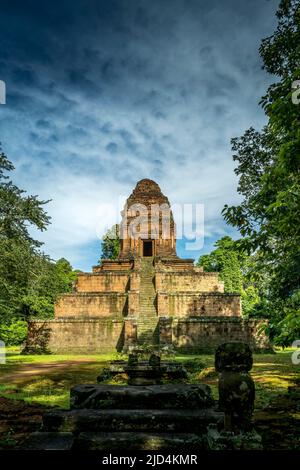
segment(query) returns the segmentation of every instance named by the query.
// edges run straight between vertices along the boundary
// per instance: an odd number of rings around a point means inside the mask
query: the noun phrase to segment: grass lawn
[[[117,358],[117,354],[88,355],[84,356],[76,355],[21,355],[18,348],[7,348],[6,363],[0,365],[0,396],[14,399],[23,400],[29,403],[36,403],[49,406],[69,407],[69,390],[71,386],[80,383],[95,382],[102,368],[111,360]]]
[[[84,356],[76,355],[21,355],[18,348],[8,348],[6,364],[0,364],[0,395],[9,398],[20,399],[30,403],[37,403],[50,406],[69,407],[69,390],[71,386],[81,383],[96,382],[97,377],[108,361],[118,358],[117,354],[88,355]],[[293,349],[286,349],[273,354],[254,354],[254,364],[252,372],[256,387],[256,408],[260,409],[265,407],[279,395],[287,392],[289,386],[294,386],[299,379],[300,365],[293,365],[291,359]],[[217,375],[214,370],[214,355],[202,355],[200,356],[177,356],[176,359],[189,365],[193,359],[198,359],[190,374],[190,382],[196,383],[201,382],[209,384],[212,388],[213,394],[217,399]]]

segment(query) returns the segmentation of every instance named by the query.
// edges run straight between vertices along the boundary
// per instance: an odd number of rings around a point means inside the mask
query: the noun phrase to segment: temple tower
[[[126,202],[124,209],[121,214],[122,218],[120,226],[120,235],[121,241],[120,254],[119,259],[142,257],[176,257],[176,249],[175,226],[173,216],[168,198],[162,193],[157,183],[149,179],[142,179],[138,183]]]

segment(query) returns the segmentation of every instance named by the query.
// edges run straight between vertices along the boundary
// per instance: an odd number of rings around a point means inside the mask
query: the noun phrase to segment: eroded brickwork
[[[97,293],[92,292],[88,293],[80,293],[66,294],[60,297],[56,303],[55,308],[55,314],[56,318],[69,318],[84,317],[88,318],[111,317],[119,318],[123,316],[126,311],[127,296],[124,292],[123,294],[114,292],[110,293],[106,292]]]

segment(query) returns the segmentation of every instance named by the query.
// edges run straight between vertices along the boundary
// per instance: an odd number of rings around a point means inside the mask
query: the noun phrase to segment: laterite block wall
[[[184,317],[193,316],[241,316],[241,307],[240,296],[237,294],[226,294],[216,293],[196,294],[179,292],[177,293],[169,293],[159,292],[157,296],[157,300],[158,316],[165,316]]]
[[[111,319],[86,319],[82,320],[76,319],[59,319],[46,321],[38,320],[32,320],[29,325],[28,337],[26,347],[26,351],[38,351],[40,348],[47,352],[67,354],[74,353],[80,353],[84,354],[89,353],[100,353],[121,351],[124,344],[124,322]]]
[[[88,319],[90,317],[108,317],[110,316],[121,317],[126,308],[127,298],[127,294],[116,293],[95,293],[83,294],[85,293],[67,294],[59,297],[55,305],[55,318],[80,317],[84,316]]]

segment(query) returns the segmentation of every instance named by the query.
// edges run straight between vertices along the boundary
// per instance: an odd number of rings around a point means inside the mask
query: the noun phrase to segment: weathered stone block
[[[155,402],[157,409],[177,409],[184,408],[191,409],[208,407],[213,405],[214,401],[212,397],[211,390],[209,386],[202,384],[193,385],[179,384],[156,385],[146,386],[139,386],[95,385],[77,385],[71,389],[71,408],[82,408],[105,409],[111,408],[120,409],[152,409]]]
[[[226,430],[232,430],[236,428],[240,429],[249,430],[252,428],[252,416],[254,408],[255,390],[253,379],[248,373],[252,366],[253,361],[252,357],[252,353],[248,345],[244,343],[237,343],[229,342],[218,347],[215,358],[215,365],[216,369],[219,373],[219,405],[225,414],[225,420],[224,424]]]
[[[227,371],[247,371],[251,370],[253,363],[252,353],[250,348],[248,344],[240,342],[228,342],[230,343],[225,343],[219,346],[217,349],[215,357],[215,367],[218,372]]]
[[[43,417],[43,431],[70,432],[99,432],[106,431],[115,432],[119,431],[168,432],[189,432],[192,428],[193,432],[202,433],[206,432],[207,426],[211,423],[221,424],[223,417],[223,413],[208,408],[208,409],[197,410],[185,409],[181,410],[135,409],[119,409],[97,410],[84,409],[68,410],[55,410],[47,412]]]
[[[254,430],[247,432],[241,432],[235,433],[223,430],[221,431],[218,430],[217,426],[213,424],[209,426],[207,435],[208,447],[209,450],[261,450],[263,449],[261,436]]]
[[[70,432],[33,432],[23,443],[20,447],[21,450],[71,450],[74,440],[74,435]]]
[[[221,409],[228,412],[235,413],[240,416],[246,416],[250,419],[254,409],[255,388],[253,380],[247,372],[241,372],[227,371],[221,373],[219,377],[219,405]]]

